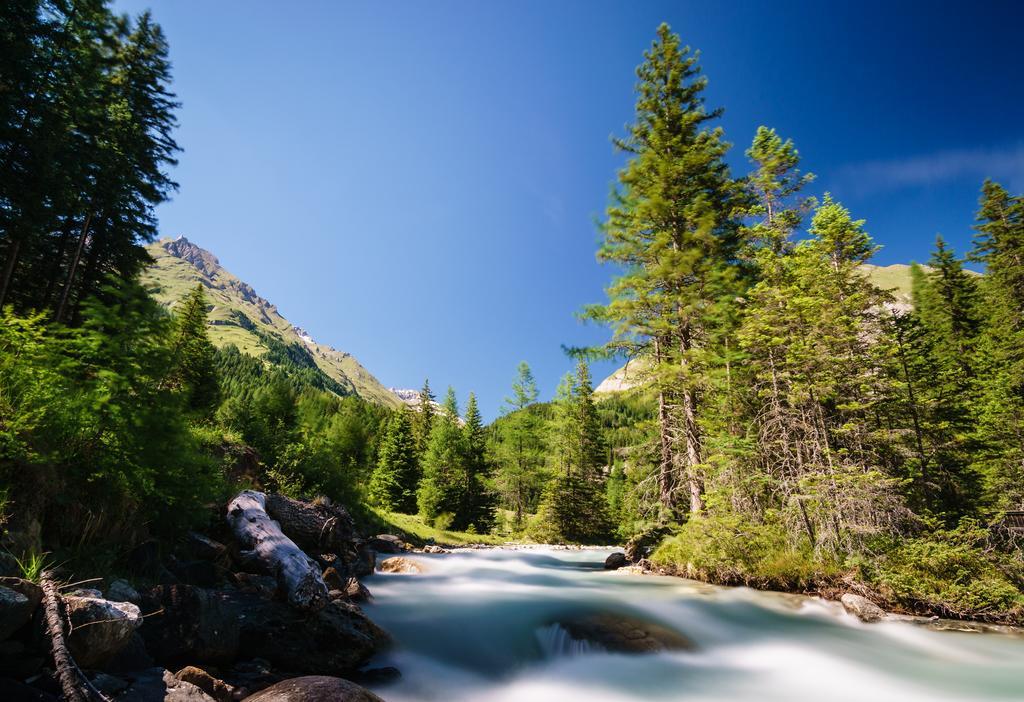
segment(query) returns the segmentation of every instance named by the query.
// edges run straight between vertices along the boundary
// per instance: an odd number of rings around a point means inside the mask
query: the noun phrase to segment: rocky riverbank
[[[367,617],[359,605],[372,596],[362,580],[374,572],[377,551],[397,552],[406,547],[394,537],[362,538],[345,508],[325,501],[303,502],[276,495],[241,493],[265,507],[266,538],[258,543],[248,538],[245,529],[260,520],[255,515],[238,513],[235,499],[209,534],[189,533],[168,552],[158,543],[146,542],[130,553],[131,580],[101,578],[75,585],[58,569],[43,574],[41,584],[5,572],[0,579],[0,700],[123,700],[127,702],[232,702],[249,698],[258,702],[380,700],[357,684],[398,675],[395,669],[367,669],[368,660],[391,643],[388,634]]]

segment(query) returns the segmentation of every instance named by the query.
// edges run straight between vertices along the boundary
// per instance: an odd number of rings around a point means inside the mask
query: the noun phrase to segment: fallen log
[[[44,571],[41,575],[42,602],[46,631],[50,639],[54,664],[65,702],[110,702],[109,698],[98,691],[86,677],[70,653],[64,631],[63,599],[60,595],[58,585],[49,571]]]
[[[278,522],[283,532],[309,554],[331,553],[337,555],[345,566],[346,576],[364,576],[373,572],[373,556],[357,532],[354,520],[343,506],[324,500],[309,502],[300,501],[276,494],[268,494],[265,503],[267,513]]]
[[[329,602],[328,589],[322,577],[319,565],[314,561],[283,533],[281,527],[267,512],[267,495],[256,491],[247,490],[238,494],[228,505],[227,520],[235,537],[243,549],[241,555],[243,559],[252,563],[275,577],[289,604],[297,609],[305,611],[319,611]]]

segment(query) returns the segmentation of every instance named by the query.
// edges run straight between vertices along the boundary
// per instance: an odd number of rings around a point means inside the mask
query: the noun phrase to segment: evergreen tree
[[[976,435],[982,449],[978,466],[985,476],[989,504],[999,509],[1024,509],[1024,196],[1012,196],[999,184],[987,180],[983,187],[976,227],[975,245],[971,257],[985,266],[986,273],[980,285],[985,315],[983,322],[984,335],[978,346],[977,377],[979,418]]]
[[[678,508],[680,491],[685,491],[689,510],[697,514],[703,507],[706,451],[701,416],[704,397],[708,391],[709,367],[719,359],[725,313],[739,291],[738,251],[742,240],[736,215],[746,202],[742,189],[732,179],[724,159],[728,147],[721,129],[708,127],[722,112],[705,108],[703,94],[707,80],[701,76],[696,55],[664,23],[638,71],[636,119],[616,146],[631,158],[618,177],[619,187],[608,210],[599,258],[626,270],[609,288],[610,303],[590,309],[589,316],[611,324],[616,334],[610,350],[650,358],[659,401],[660,448],[659,491],[663,507],[670,512]]]
[[[579,361],[575,377],[569,376],[561,384],[557,401],[557,416],[553,427],[558,463],[554,477],[548,485],[539,513],[542,533],[549,538],[578,543],[593,543],[608,537],[610,531],[603,471],[604,467],[604,453],[599,421],[593,399],[593,394],[588,367],[584,361]]]
[[[502,411],[505,417],[499,428],[494,451],[497,458],[496,480],[503,506],[513,512],[513,527],[518,530],[523,526],[526,513],[535,509],[543,478],[543,443],[541,435],[542,418],[529,409],[537,400],[538,394],[536,383],[529,365],[524,361],[519,364],[517,380],[512,384],[512,397],[507,397]]]
[[[212,412],[220,399],[219,382],[215,360],[215,350],[209,339],[207,327],[207,302],[202,284],[198,284],[182,301],[181,310],[175,315],[171,365],[168,379],[170,386],[181,389],[185,396],[187,406],[192,410],[205,413]]]
[[[388,423],[380,446],[377,466],[372,475],[368,491],[369,500],[387,510],[405,513],[413,513],[417,510],[416,495],[419,477],[418,465],[410,410],[405,407],[393,414]]]
[[[418,413],[413,419],[413,428],[417,455],[422,458],[426,453],[435,413],[435,398],[429,384],[428,378],[419,393]]]
[[[422,477],[417,496],[420,514],[430,523],[444,528],[464,526],[468,524],[459,514],[466,502],[465,436],[459,423],[459,414],[454,389],[449,387],[445,403],[441,412],[433,418],[426,451],[422,460]]]
[[[474,392],[469,394],[463,431],[465,483],[464,503],[457,517],[457,523],[465,524],[465,528],[478,533],[489,531],[494,524],[494,500],[487,483],[490,473],[489,460],[486,451],[486,438],[481,417]]]

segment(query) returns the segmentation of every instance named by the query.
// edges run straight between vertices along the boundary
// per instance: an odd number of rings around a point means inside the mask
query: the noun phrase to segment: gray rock
[[[141,597],[131,584],[124,580],[120,579],[116,579],[110,583],[107,589],[106,598],[112,601],[119,602],[128,602],[137,605],[141,602]]]
[[[611,653],[652,653],[677,650],[692,650],[696,647],[687,637],[662,625],[625,614],[597,613],[558,619],[555,623],[562,627],[573,639],[597,645]]]
[[[212,698],[195,685],[178,679],[168,671],[162,668],[156,667],[137,673],[131,685],[124,693],[117,697],[118,702],[217,702]]]
[[[68,617],[71,623],[71,631],[68,637],[68,647],[79,665],[86,668],[98,667],[113,657],[128,644],[136,630],[143,622],[139,607],[129,602],[112,602],[101,598],[69,596],[64,598]]]
[[[429,544],[424,546],[422,550],[424,553],[435,554],[443,554],[450,553],[450,551],[442,547],[433,544]]]
[[[284,680],[245,699],[254,702],[383,702],[381,698],[352,682],[337,677],[317,676],[308,676]]]
[[[4,586],[0,586],[0,641],[4,640],[27,623],[32,616],[33,608],[29,599],[22,593]]]
[[[615,570],[627,566],[627,560],[625,554],[621,552],[616,552],[609,555],[604,562],[604,569],[609,570]]]
[[[845,593],[841,598],[841,603],[847,612],[857,617],[862,621],[870,623],[879,621],[887,617],[886,612],[865,597],[851,593]]]

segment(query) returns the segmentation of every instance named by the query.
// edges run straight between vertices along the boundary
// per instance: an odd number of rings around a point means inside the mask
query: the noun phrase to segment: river
[[[671,577],[642,576],[604,571],[601,564],[610,550],[527,549],[460,550],[450,554],[409,556],[425,568],[421,574],[376,574],[367,581],[375,599],[366,612],[395,637],[395,647],[373,664],[400,668],[401,680],[373,688],[389,702],[421,701],[524,702],[621,702],[645,700],[685,700],[689,702],[883,702],[1024,700],[1024,636],[932,631],[907,622],[862,623],[831,602],[740,588],[722,588]],[[551,620],[580,609],[640,616],[682,633],[696,645],[693,651],[639,655],[609,654],[552,634]]]

